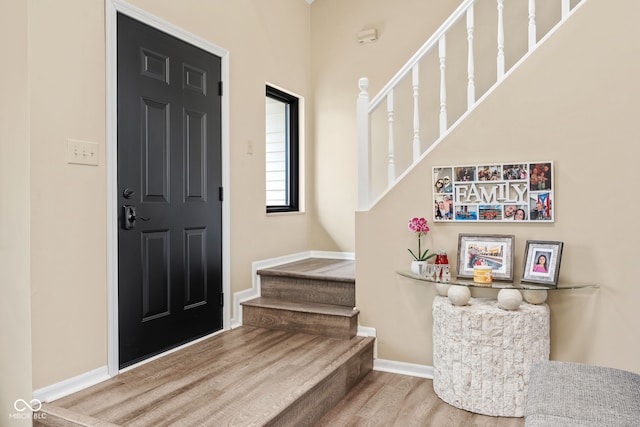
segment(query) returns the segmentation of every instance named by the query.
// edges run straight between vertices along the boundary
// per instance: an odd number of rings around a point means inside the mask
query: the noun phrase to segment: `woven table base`
[[[493,416],[523,417],[524,407],[530,370],[535,363],[549,358],[550,344],[550,310],[547,304],[535,305],[523,303],[517,311],[500,309],[496,300],[471,298],[468,306],[455,306],[445,297],[436,296],[433,303],[433,339],[434,391],[444,401],[458,408],[481,414]]]

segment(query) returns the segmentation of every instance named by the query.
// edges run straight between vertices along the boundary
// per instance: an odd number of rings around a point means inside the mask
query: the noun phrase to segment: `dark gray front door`
[[[118,262],[119,359],[121,368],[222,328],[222,256],[221,135],[220,58],[119,13],[118,18],[118,194],[119,207]]]

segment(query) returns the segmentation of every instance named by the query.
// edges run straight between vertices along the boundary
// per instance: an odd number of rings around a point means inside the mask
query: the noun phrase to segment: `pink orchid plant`
[[[426,236],[430,229],[427,224],[427,220],[424,218],[413,217],[409,222],[408,229],[417,234],[418,244],[418,248],[417,255],[410,249],[408,249],[409,252],[413,257],[416,261],[426,261],[436,255],[435,252],[428,256],[429,249],[425,249],[422,253],[421,246],[421,237]]]

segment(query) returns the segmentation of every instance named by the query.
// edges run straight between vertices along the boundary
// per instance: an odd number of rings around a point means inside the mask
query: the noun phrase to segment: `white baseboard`
[[[417,377],[431,379],[433,379],[433,366],[415,364],[381,359],[374,359],[374,370]]]
[[[293,254],[262,260],[256,261],[252,263],[252,288],[234,293],[233,300],[233,318],[231,318],[230,327],[233,329],[242,326],[242,302],[261,296],[260,279],[257,270],[274,267],[278,265],[299,261],[310,258],[340,259],[349,260],[355,260],[355,253],[323,251],[306,251]]]
[[[424,378],[433,379],[433,366],[414,364],[377,358],[377,339],[374,343],[374,363],[373,370],[382,371],[392,373]],[[363,326],[359,325],[357,334],[358,336],[371,337],[375,338],[377,334],[376,328]]]
[[[357,334],[358,336],[369,337],[373,337],[375,338],[377,333],[375,328],[369,327],[367,327],[359,325],[357,330]]]
[[[66,396],[104,381],[110,378],[107,365],[85,373],[39,389],[33,392],[33,398],[37,399],[42,402],[50,402]]]
[[[349,252],[344,252],[322,251],[309,251],[309,256],[306,258],[319,258],[332,259],[351,260],[355,260],[355,253]]]

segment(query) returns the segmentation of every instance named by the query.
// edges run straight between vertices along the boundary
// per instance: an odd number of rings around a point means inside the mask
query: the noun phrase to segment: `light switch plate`
[[[97,166],[99,163],[98,148],[98,144],[99,143],[68,139],[67,142],[67,163],[71,164],[90,165]]]

